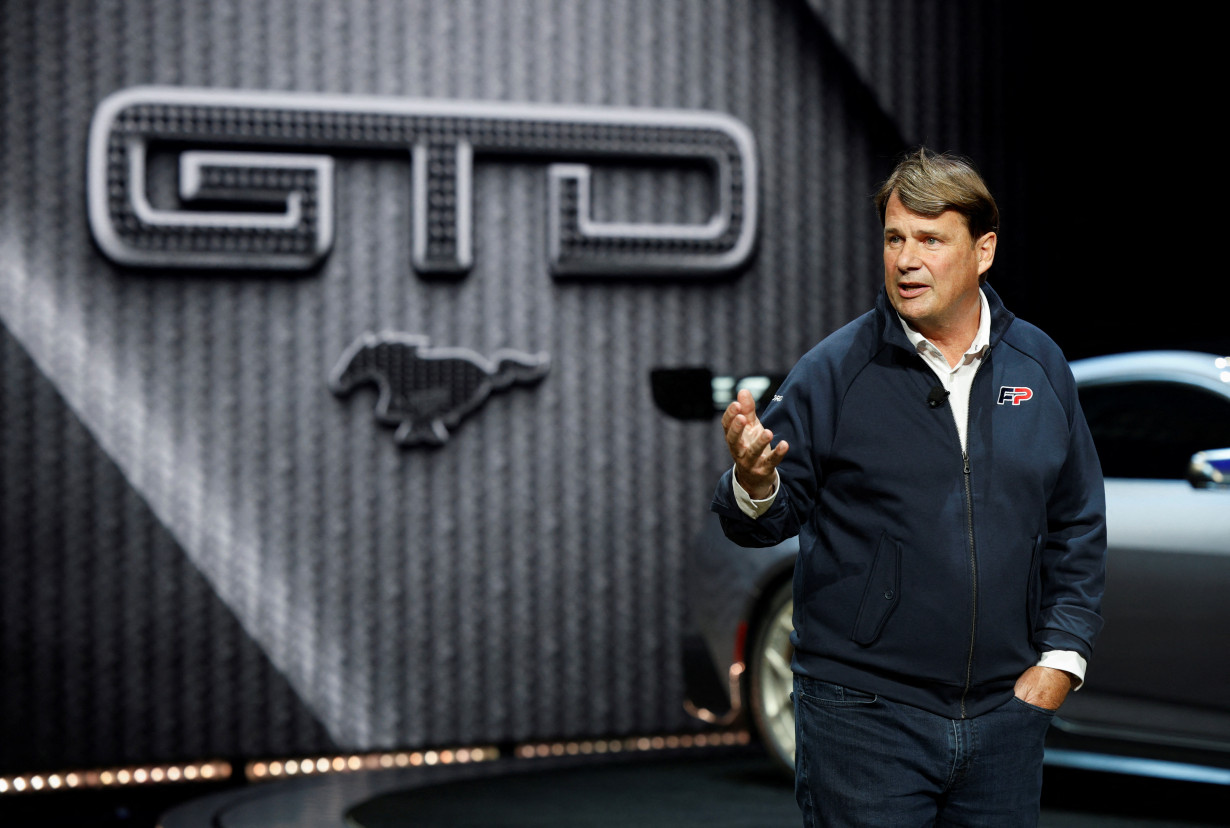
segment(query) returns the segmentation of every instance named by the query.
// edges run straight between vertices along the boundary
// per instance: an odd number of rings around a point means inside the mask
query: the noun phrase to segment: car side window
[[[1191,455],[1198,451],[1230,447],[1230,402],[1200,388],[1173,382],[1143,381],[1083,387],[1079,390],[1080,400],[1091,430],[1105,477],[1172,479],[1184,479]]]

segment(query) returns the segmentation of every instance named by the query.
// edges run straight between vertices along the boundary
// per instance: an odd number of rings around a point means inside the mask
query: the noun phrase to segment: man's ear
[[[997,241],[997,236],[995,232],[989,232],[978,239],[975,245],[978,261],[978,273],[981,277],[991,266],[993,262],[995,254]]]

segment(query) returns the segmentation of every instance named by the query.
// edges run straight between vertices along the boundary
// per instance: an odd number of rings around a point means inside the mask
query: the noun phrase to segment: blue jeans
[[[918,828],[922,826],[1035,827],[1039,818],[1044,736],[1054,714],[1015,699],[977,718],[955,720],[848,688],[796,675],[793,682],[796,720],[796,798],[803,813],[805,828],[844,826],[884,826]]]

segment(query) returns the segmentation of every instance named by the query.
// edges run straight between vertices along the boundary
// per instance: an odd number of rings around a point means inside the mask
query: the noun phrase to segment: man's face
[[[950,210],[931,218],[908,211],[893,192],[886,207],[883,250],[886,288],[893,307],[915,329],[929,338],[945,338],[962,334],[972,326],[976,333],[979,317],[979,278],[992,264],[997,236],[991,232],[976,240],[972,239],[965,218],[955,211]]]

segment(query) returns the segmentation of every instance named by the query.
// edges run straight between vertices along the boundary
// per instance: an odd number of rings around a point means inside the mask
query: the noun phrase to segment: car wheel
[[[795,748],[795,725],[792,701],[793,679],[791,664],[793,649],[791,642],[793,599],[791,582],[787,581],[775,590],[767,603],[758,623],[748,661],[748,704],[754,728],[771,757],[786,771],[793,773]]]

